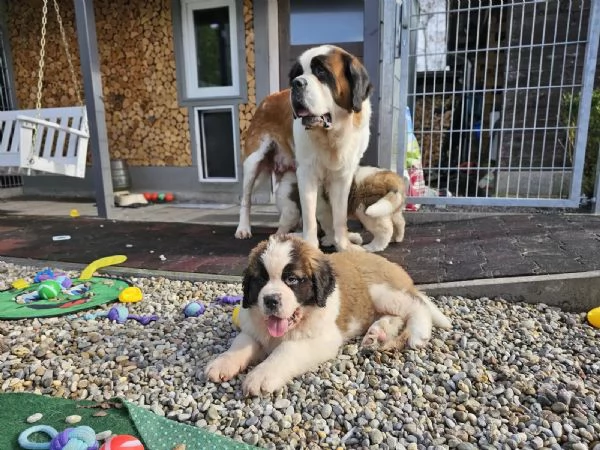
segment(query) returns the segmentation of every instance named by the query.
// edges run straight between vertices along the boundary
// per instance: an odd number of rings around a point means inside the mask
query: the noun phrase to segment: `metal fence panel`
[[[424,181],[429,187],[424,197],[408,199],[419,203],[446,204],[548,206],[577,206],[580,200],[582,175],[600,32],[600,7],[595,0],[405,0],[402,6],[402,17],[399,24],[398,87],[399,97],[395,103],[399,112],[397,170],[405,169],[406,151],[410,139],[403,113],[408,107],[414,127],[414,136],[419,144]]]

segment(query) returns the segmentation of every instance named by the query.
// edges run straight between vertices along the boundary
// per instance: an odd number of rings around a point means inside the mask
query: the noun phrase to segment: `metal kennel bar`
[[[407,0],[402,2],[398,44],[399,48],[398,95],[397,170],[406,174],[406,152],[413,136],[420,147],[422,171],[425,184],[424,196],[410,197],[409,202],[427,204],[448,204],[518,206],[573,207],[580,205],[582,181],[600,34],[600,5],[594,0]],[[413,125],[412,136],[404,112],[408,108]],[[411,167],[411,173],[419,172],[420,167]]]

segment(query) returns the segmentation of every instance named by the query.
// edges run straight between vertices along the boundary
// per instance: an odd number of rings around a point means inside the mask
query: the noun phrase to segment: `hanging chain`
[[[59,27],[61,36],[65,50],[70,71],[78,102],[78,105],[84,105],[81,97],[81,89],[78,77],[76,75],[74,68],[72,55],[71,55],[65,31],[60,13],[59,5],[57,0],[54,0],[54,6],[56,13],[57,20]],[[44,0],[45,2],[48,0]]]
[[[40,119],[41,113],[41,104],[42,96],[45,61],[46,32],[48,7],[47,6],[47,0],[43,0],[41,37],[40,40],[40,49],[37,87],[36,108],[36,115],[37,119]],[[35,144],[37,139],[38,125],[36,124],[33,130],[31,148],[28,161],[31,166],[35,161]],[[31,169],[28,169],[28,174],[30,173]]]
[[[42,93],[45,62],[44,60],[45,56],[46,34],[47,16],[48,9],[47,4],[48,0],[43,0],[43,10],[40,44],[39,68],[38,73],[37,92],[36,107],[39,119],[41,107],[41,103]]]

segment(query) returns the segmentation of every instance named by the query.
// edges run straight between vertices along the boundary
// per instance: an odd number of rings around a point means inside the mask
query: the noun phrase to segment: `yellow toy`
[[[131,286],[122,290],[119,295],[119,301],[123,303],[132,303],[141,301],[143,297],[143,293],[139,287]]]
[[[24,289],[28,287],[30,285],[26,280],[22,279],[18,279],[12,282],[12,287],[15,289]]]
[[[240,327],[239,319],[240,305],[236,305],[233,310],[232,315],[232,321],[235,326],[239,329]]]
[[[94,272],[100,268],[120,264],[126,261],[127,257],[124,255],[111,255],[113,256],[104,257],[94,261],[89,264],[81,273],[78,280],[85,280],[89,279],[93,276]]]
[[[587,314],[587,318],[589,323],[596,328],[600,328],[600,307],[596,307],[588,312]]]

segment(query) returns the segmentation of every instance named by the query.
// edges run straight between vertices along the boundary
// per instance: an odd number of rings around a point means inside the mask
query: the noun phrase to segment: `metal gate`
[[[419,145],[424,182],[427,187],[424,197],[408,199],[422,204],[451,204],[567,207],[578,206],[581,199],[581,186],[600,31],[600,7],[595,0],[404,0],[401,7],[397,67],[397,170],[405,170],[411,137]],[[411,172],[420,174],[416,165]],[[413,135],[407,125],[413,123]]]

